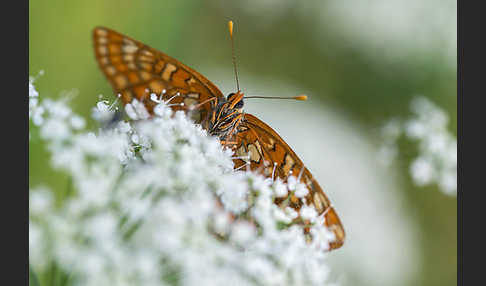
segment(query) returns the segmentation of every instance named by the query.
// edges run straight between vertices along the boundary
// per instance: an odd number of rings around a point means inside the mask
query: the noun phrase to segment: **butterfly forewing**
[[[111,84],[116,94],[119,94],[124,104],[130,103],[135,97],[138,101],[143,101],[148,110],[152,111],[155,102],[151,100],[151,94],[155,93],[158,97],[167,100],[176,95],[171,101],[173,110],[190,110],[190,106],[203,102],[211,98],[218,99],[205,104],[196,110],[192,111],[191,115],[198,123],[210,113],[219,100],[224,97],[217,87],[203,76],[180,62],[142,43],[107,28],[98,27],[93,30],[94,48],[97,61],[101,69]],[[184,106],[177,105],[184,102]]]
[[[251,114],[244,114],[244,120],[240,125],[236,136],[238,144],[234,148],[238,158],[234,160],[235,168],[239,168],[249,163],[250,169],[259,171],[268,177],[278,177],[285,181],[290,176],[300,177],[300,181],[307,185],[309,192],[305,197],[307,204],[313,205],[319,215],[324,213],[326,226],[335,234],[335,241],[330,244],[330,248],[333,249],[340,247],[344,241],[345,234],[339,218],[329,200],[321,188],[308,169],[304,167],[303,163],[293,151],[277,133],[269,126]],[[290,202],[290,206],[299,210],[304,202],[291,193]],[[285,197],[275,202],[278,203],[284,201]],[[246,160],[241,158],[247,156]]]

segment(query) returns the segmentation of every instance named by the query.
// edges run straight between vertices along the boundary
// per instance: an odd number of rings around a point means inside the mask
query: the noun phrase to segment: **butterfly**
[[[134,99],[143,102],[150,113],[157,103],[149,95],[155,94],[165,101],[170,99],[171,107],[174,111],[183,110],[197,123],[201,124],[211,135],[219,137],[221,144],[233,149],[237,156],[234,160],[235,170],[246,166],[263,174],[268,178],[279,178],[286,182],[291,175],[298,175],[298,179],[308,187],[309,191],[304,201],[293,194],[289,194],[290,198],[275,200],[276,205],[285,202],[298,211],[305,203],[313,206],[319,215],[324,215],[326,227],[334,233],[335,239],[330,245],[330,250],[341,247],[344,242],[345,234],[344,229],[336,212],[330,201],[310,172],[291,148],[272,128],[254,116],[243,112],[244,100],[245,96],[240,90],[225,97],[218,88],[201,74],[173,58],[142,43],[105,27],[98,27],[93,30],[94,48],[97,62],[116,93],[124,104],[129,104]]]

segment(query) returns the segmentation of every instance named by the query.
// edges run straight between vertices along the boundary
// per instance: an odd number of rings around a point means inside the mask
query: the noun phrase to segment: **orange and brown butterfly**
[[[319,215],[324,215],[326,226],[335,234],[335,241],[330,243],[330,249],[339,248],[344,243],[345,233],[341,222],[328,198],[310,172],[296,154],[272,128],[254,116],[243,112],[244,95],[239,89],[225,97],[218,88],[201,74],[167,55],[131,38],[104,27],[98,27],[93,30],[94,49],[99,66],[124,104],[128,104],[134,99],[143,102],[150,113],[156,103],[151,98],[151,94],[155,94],[164,101],[171,100],[171,109],[186,111],[196,123],[201,124],[211,135],[219,137],[222,144],[234,150],[237,156],[234,160],[235,170],[247,165],[251,170],[255,170],[272,179],[277,177],[285,181],[292,175],[298,175],[300,181],[307,185],[309,192],[305,197],[305,201],[290,193],[290,198],[276,200],[277,205],[285,202],[298,211],[304,203],[313,206]],[[230,20],[229,25],[231,39],[233,45],[233,24]],[[305,100],[302,96],[294,99]]]

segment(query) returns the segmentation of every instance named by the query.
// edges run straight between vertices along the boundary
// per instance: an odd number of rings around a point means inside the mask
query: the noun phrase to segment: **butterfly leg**
[[[219,142],[221,143],[221,144],[225,146],[233,145],[237,145],[239,143],[235,141],[229,141],[223,140]]]
[[[243,167],[247,167],[251,164],[249,162],[245,162],[245,164],[241,165],[241,166],[234,169],[236,171],[237,171],[243,168]],[[247,170],[248,172],[248,169]]]
[[[331,203],[323,212],[323,213],[320,215],[325,216],[333,206]]]
[[[196,105],[193,105],[188,108],[191,110],[193,110],[198,109],[204,105],[205,104],[213,101],[217,101],[217,98],[215,97],[211,97],[213,98],[210,98]]]
[[[274,166],[272,172],[272,182],[275,181],[275,173],[277,165],[277,162],[274,162]]]

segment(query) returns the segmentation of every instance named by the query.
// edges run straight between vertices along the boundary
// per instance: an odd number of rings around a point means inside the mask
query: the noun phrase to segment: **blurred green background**
[[[230,18],[236,23],[235,32],[236,49],[241,86],[245,90],[245,77],[250,75],[270,83],[276,80],[297,84],[326,104],[341,111],[373,137],[380,126],[393,117],[407,115],[410,101],[416,95],[426,96],[446,111],[450,117],[449,130],[456,134],[457,127],[456,112],[456,1],[370,1],[365,4],[358,1],[341,1],[337,4],[332,1],[164,1],[160,0],[146,1],[113,0],[99,1],[29,0],[29,74],[34,76],[42,69],[46,73],[36,81],[36,86],[42,97],[58,98],[63,91],[77,89],[80,93],[72,101],[72,108],[87,119],[100,94],[113,100],[111,87],[99,70],[94,58],[91,35],[94,26],[103,25],[130,36],[168,54],[202,73],[216,84],[221,83],[209,72],[220,67],[231,72],[231,52],[226,23]],[[411,278],[415,285],[455,285],[457,280],[456,262],[457,242],[456,198],[444,195],[434,187],[420,188],[414,186],[410,180],[404,180],[402,189],[416,221],[420,235],[421,266],[417,277]],[[30,143],[29,156],[29,185],[50,184],[55,190],[64,188],[68,183],[67,178],[47,167],[48,154],[40,142],[34,138]],[[415,147],[404,144],[401,151],[401,170],[406,178],[409,160],[416,154]]]

